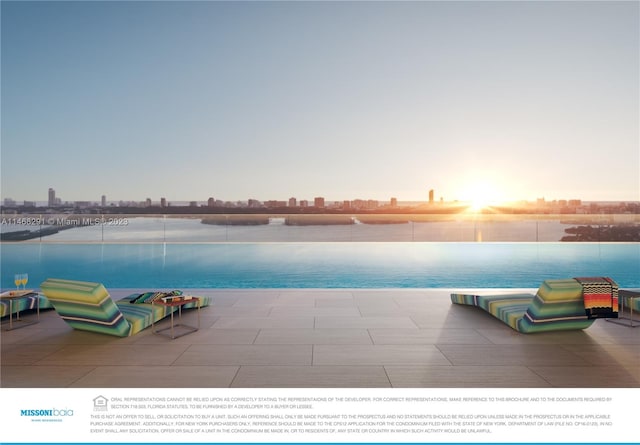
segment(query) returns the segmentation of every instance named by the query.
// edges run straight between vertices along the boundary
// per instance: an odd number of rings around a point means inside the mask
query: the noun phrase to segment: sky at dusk
[[[640,3],[634,1],[424,2],[151,2],[1,2],[1,197],[45,202],[49,186],[64,200],[145,200],[205,200],[210,197],[227,200],[344,199],[426,200],[432,188],[438,200],[467,200],[480,190],[494,199],[527,199],[640,200]]]

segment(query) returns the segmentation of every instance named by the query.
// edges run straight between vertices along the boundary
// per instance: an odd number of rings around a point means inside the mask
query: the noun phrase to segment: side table
[[[170,316],[170,326],[157,330],[156,331],[152,316],[152,332],[155,334],[163,335],[172,339],[180,337],[199,330],[200,326],[200,312],[201,302],[200,298],[196,297],[174,296],[176,297],[166,297],[152,302],[152,308],[155,304],[167,307],[178,307],[178,323],[174,323],[174,310],[171,311]],[[182,309],[184,305],[197,301],[197,326],[191,326],[182,323]],[[179,328],[180,333],[176,333],[176,328]],[[165,332],[170,330],[170,336]]]
[[[8,300],[9,306],[9,327],[3,330],[8,331],[35,324],[39,322],[40,295],[32,290],[17,290],[15,291],[8,291],[0,294],[0,300]],[[26,299],[27,300],[31,298],[35,298],[36,320],[32,320],[28,321],[21,318],[20,315],[20,300]],[[17,308],[15,316],[15,321],[14,319],[13,310],[15,304]],[[20,324],[14,327],[14,321]]]
[[[640,320],[634,320],[634,301],[640,299],[640,292],[625,290],[620,290],[618,293],[619,308],[619,312],[618,319],[606,319],[607,321],[625,326],[634,328],[640,326]],[[625,299],[628,300],[629,313],[629,317],[624,316],[624,306]],[[620,320],[628,320],[628,322],[622,321]],[[636,324],[633,322],[636,321]]]

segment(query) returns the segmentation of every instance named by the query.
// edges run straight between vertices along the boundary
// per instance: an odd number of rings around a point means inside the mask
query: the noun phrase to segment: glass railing
[[[640,242],[640,214],[565,214],[559,215],[451,214],[197,214],[179,215],[139,214],[135,215],[95,214],[44,214],[3,214],[0,229],[2,242],[49,243],[201,243],[312,242],[552,242],[567,241],[590,242],[607,242],[611,241]]]

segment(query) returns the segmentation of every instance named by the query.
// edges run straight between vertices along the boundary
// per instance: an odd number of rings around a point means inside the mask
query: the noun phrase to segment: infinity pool
[[[1,245],[2,289],[12,289],[14,273],[29,273],[28,287],[38,287],[41,282],[50,277],[102,282],[109,288],[376,288],[537,287],[543,279],[585,276],[611,276],[621,287],[640,288],[640,243],[412,243],[359,242],[355,243],[306,243],[118,244],[71,244],[21,243]]]

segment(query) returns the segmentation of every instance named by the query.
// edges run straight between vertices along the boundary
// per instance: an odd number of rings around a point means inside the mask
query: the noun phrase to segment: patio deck
[[[640,388],[640,328],[630,328],[599,319],[587,330],[522,335],[477,308],[451,304],[448,289],[403,290],[387,289],[353,290],[331,289],[252,289],[189,290],[194,295],[212,295],[213,304],[201,310],[201,330],[173,340],[154,334],[148,329],[132,337],[121,338],[70,329],[53,310],[41,311],[39,324],[1,333],[1,364],[0,387],[88,388],[201,387],[295,387],[299,388],[414,387],[446,388],[605,387]],[[118,299],[135,291],[110,289],[113,298]],[[196,311],[184,312],[185,321],[195,323]]]

